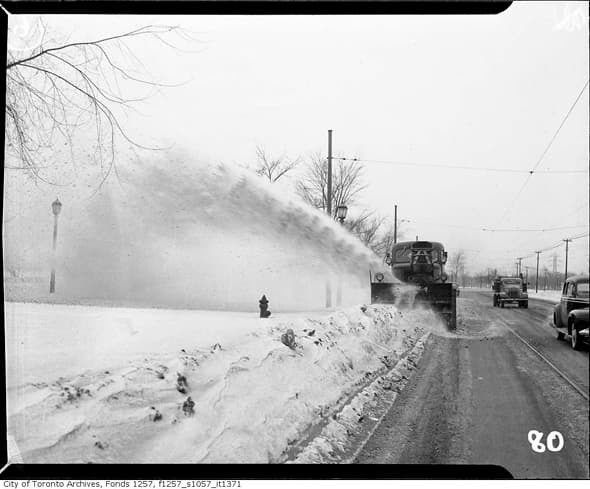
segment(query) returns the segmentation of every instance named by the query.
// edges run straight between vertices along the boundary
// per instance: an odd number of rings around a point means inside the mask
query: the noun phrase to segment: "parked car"
[[[563,287],[560,303],[554,306],[553,320],[553,324],[556,330],[558,340],[563,340],[566,335],[571,337],[571,346],[576,350],[581,349],[583,343],[589,343],[589,275],[579,275],[567,278]]]

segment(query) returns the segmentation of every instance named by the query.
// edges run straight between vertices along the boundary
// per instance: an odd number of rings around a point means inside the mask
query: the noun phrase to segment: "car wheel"
[[[528,301],[526,301],[523,303],[523,307],[528,309]]]
[[[504,302],[500,302],[500,307],[503,308],[504,308],[505,304]]]
[[[581,348],[581,341],[579,337],[578,333],[573,324],[572,326],[571,339],[571,344],[573,349],[576,350],[580,350]]]

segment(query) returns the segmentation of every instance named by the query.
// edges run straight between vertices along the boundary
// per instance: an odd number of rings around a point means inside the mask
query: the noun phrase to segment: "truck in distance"
[[[527,285],[521,277],[496,277],[492,286],[494,291],[493,300],[494,307],[500,307],[504,308],[506,304],[517,304],[519,308],[528,308],[528,300]]]

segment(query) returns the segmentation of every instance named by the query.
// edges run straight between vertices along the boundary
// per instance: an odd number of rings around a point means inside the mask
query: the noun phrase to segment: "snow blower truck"
[[[426,305],[442,316],[450,330],[456,329],[456,306],[457,288],[455,284],[447,283],[448,278],[444,270],[444,266],[447,261],[447,253],[441,243],[428,241],[410,241],[393,244],[391,252],[386,254],[385,263],[392,268],[384,272],[370,273],[371,283],[371,303],[394,304],[402,306]],[[408,294],[408,285],[415,285]]]

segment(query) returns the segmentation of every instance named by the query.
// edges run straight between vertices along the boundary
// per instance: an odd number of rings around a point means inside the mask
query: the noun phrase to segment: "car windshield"
[[[503,279],[502,282],[503,284],[512,285],[520,285],[521,283],[520,279]]]
[[[577,289],[577,293],[578,297],[585,298],[589,298],[589,283],[587,282],[578,282]]]

